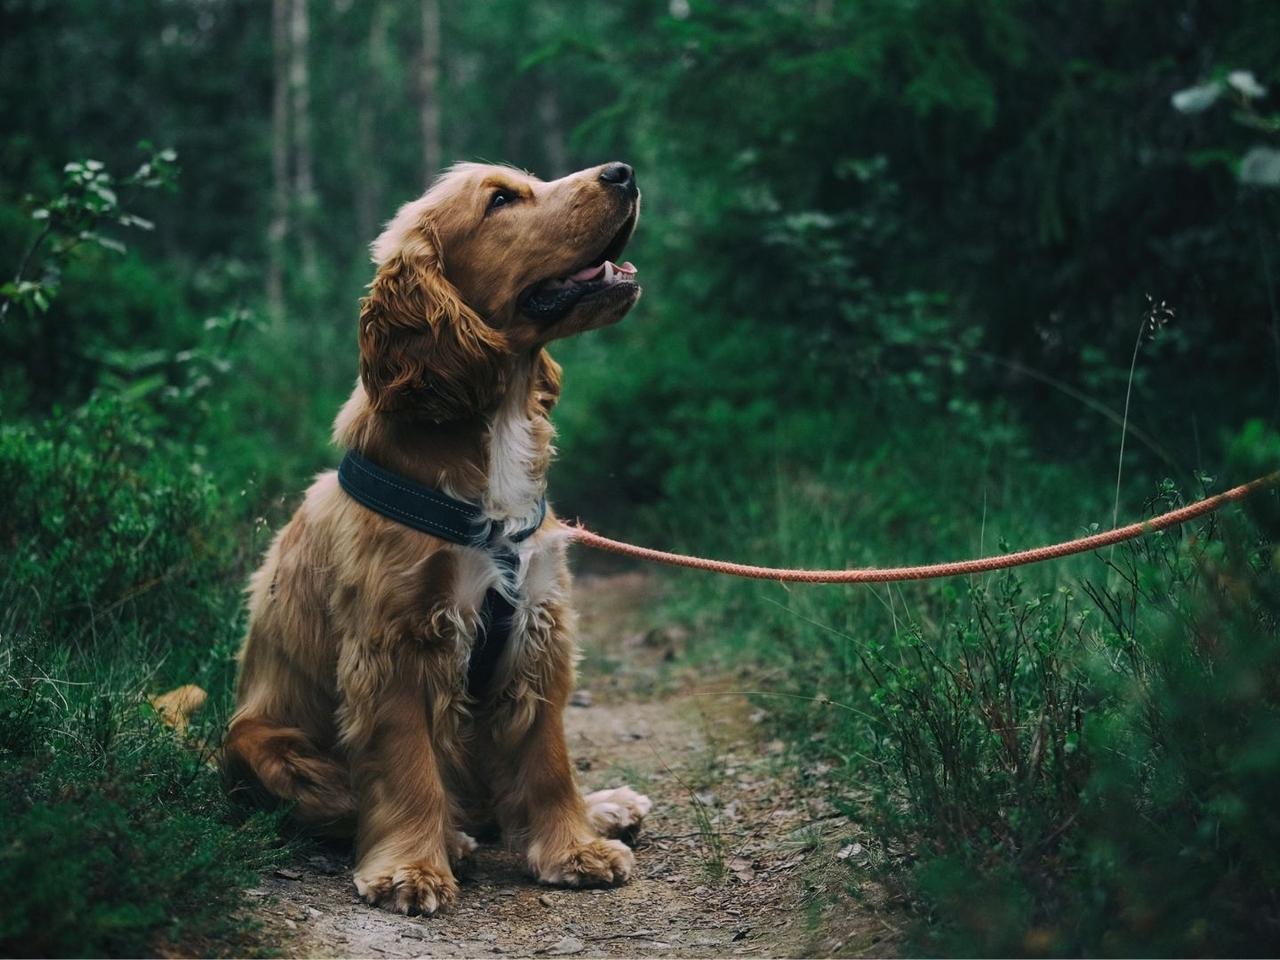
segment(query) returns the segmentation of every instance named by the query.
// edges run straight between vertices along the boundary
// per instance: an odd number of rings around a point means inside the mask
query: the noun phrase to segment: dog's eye
[[[518,200],[519,196],[516,192],[504,189],[499,189],[492,195],[487,209],[491,211]]]

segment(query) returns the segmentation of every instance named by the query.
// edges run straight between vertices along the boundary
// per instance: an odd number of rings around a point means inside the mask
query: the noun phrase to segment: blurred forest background
[[[355,319],[378,226],[453,159],[505,160],[548,178],[616,158],[636,165],[645,209],[631,250],[647,293],[627,322],[556,349],[567,381],[551,495],[561,513],[656,545],[800,567],[923,562],[1048,542],[1193,498],[1275,468],[1280,407],[1280,7],[1274,0],[1044,3],[1003,0],[618,0],[608,3],[499,0],[0,0],[0,303],[0,900],[0,952],[70,954],[235,949],[238,892],[279,853],[277,822],[229,809],[203,758],[162,731],[142,695],[193,681],[212,692],[203,730],[215,738],[230,699],[244,579],[314,473],[337,463],[327,430],[355,375]],[[1131,547],[1013,575],[861,591],[671,579],[666,611],[693,626],[689,655],[716,666],[763,665],[786,700],[762,700],[802,779],[816,757],[847,787],[839,802],[872,835],[867,862],[908,919],[902,951],[938,954],[1273,955],[1280,947],[1280,656],[1276,497]]]

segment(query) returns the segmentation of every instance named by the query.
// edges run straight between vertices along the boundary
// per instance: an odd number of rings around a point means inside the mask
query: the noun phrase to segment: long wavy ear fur
[[[361,306],[359,336],[361,381],[375,411],[401,413],[440,422],[454,421],[489,412],[502,396],[506,375],[506,344],[502,335],[488,326],[463,303],[456,289],[445,279],[436,243],[416,244],[417,250],[401,250],[381,265]]]

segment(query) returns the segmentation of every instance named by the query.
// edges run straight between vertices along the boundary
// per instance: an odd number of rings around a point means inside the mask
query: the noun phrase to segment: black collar
[[[348,451],[340,464],[338,476],[342,488],[354,499],[368,508],[401,524],[457,544],[491,550],[497,549],[501,540],[518,543],[528,538],[541,526],[546,514],[546,497],[540,501],[538,520],[529,527],[503,536],[503,525],[486,517],[481,506],[471,501],[457,499],[380,467],[354,451]]]
[[[490,587],[481,603],[479,631],[474,639],[468,665],[467,691],[474,700],[484,699],[509,639],[515,613],[514,599],[519,561],[513,546],[531,536],[541,525],[547,512],[545,496],[540,502],[538,520],[531,526],[504,536],[503,525],[485,517],[481,506],[471,501],[459,500],[378,466],[352,450],[346,453],[337,472],[341,487],[355,500],[370,509],[403,525],[461,545],[479,548],[493,555],[506,588]]]

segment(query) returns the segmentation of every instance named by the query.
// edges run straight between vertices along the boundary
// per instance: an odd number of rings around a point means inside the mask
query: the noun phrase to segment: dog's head
[[[558,338],[615,323],[635,304],[641,292],[631,263],[616,263],[636,225],[640,197],[631,167],[611,162],[548,183],[507,167],[464,163],[451,168],[420,198],[402,207],[371,248],[378,271],[362,304],[359,339],[361,380],[375,409],[450,422],[490,411],[501,397],[512,360]]]

